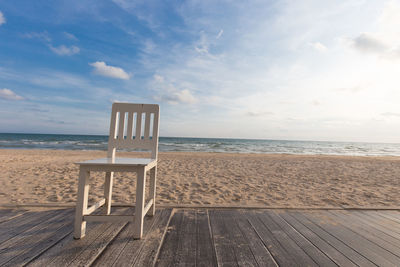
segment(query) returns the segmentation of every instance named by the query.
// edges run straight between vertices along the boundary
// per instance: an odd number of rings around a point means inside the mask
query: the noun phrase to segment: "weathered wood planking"
[[[308,221],[303,218],[300,218],[291,212],[283,212],[279,215],[285,220],[300,233],[316,246],[319,249],[323,252],[339,266],[357,266],[356,263],[361,266],[376,266],[369,261],[336,238],[329,233],[320,228],[316,225]]]
[[[68,234],[72,231],[72,220],[70,220],[72,213],[72,209],[67,210],[54,210],[54,216],[48,220],[38,224],[26,231],[9,239],[0,245],[0,265],[11,266],[24,265],[41,253],[50,247],[61,238]]]
[[[307,216],[308,219],[318,224],[321,228],[325,229],[329,232],[334,234],[338,239],[347,244],[366,258],[379,266],[395,266],[400,263],[400,259],[386,250],[371,242],[365,238],[344,227],[339,223],[335,220],[330,220],[325,218],[321,220],[321,217],[314,213],[311,214],[311,216]],[[304,216],[302,213],[300,216]]]
[[[344,215],[342,212],[331,213],[332,218],[337,220],[347,228],[364,237],[376,244],[387,250],[397,256],[400,256],[400,240],[396,239],[391,236],[381,232],[377,230],[367,226],[365,226],[360,222],[356,216],[352,216],[349,214]]]
[[[257,234],[252,226],[247,219],[247,213],[253,211],[241,211],[241,214],[236,214],[235,220],[239,228],[242,232],[247,240],[248,245],[256,261],[259,266],[278,266],[276,262],[267,248]]]
[[[124,261],[128,261],[127,257],[131,257],[136,257],[139,251],[140,246],[143,240],[135,240],[132,238],[133,234],[133,230],[132,223],[128,223],[115,239],[108,245],[106,250],[97,258],[93,265],[96,266],[112,266],[118,263],[117,261],[123,262]],[[158,219],[161,211],[158,211],[153,218],[145,217],[144,233],[147,234],[154,222],[153,221]],[[131,258],[129,258],[130,262]]]
[[[9,209],[0,209],[0,223],[2,223],[13,219],[17,217],[22,215],[27,212],[27,210],[23,210]]]
[[[288,236],[312,258],[317,265],[322,266],[338,266],[328,257],[319,249],[308,240],[294,228],[289,224],[281,217],[279,216],[280,212],[273,211],[268,214],[282,229]]]
[[[275,261],[281,266],[297,266],[296,260],[291,253],[286,250],[279,241],[275,238],[274,234],[270,231],[260,219],[257,215],[258,212],[247,212],[249,222],[252,226],[261,240],[274,258]]]
[[[202,266],[216,266],[215,254],[212,243],[207,214],[205,211],[191,210],[178,210],[172,218],[157,260],[157,266],[175,266],[179,265],[184,266],[193,266],[197,265]]]
[[[317,266],[315,262],[304,252],[302,248],[297,245],[287,234],[282,228],[271,219],[269,215],[272,212],[270,211],[259,213],[258,216],[263,223],[269,230],[273,235],[274,237],[289,254],[296,259],[296,263],[301,266]]]
[[[155,216],[145,218],[145,234],[143,240],[133,240],[132,235],[132,223],[109,224],[105,223],[88,223],[89,230],[87,236],[80,240],[72,240],[72,209],[29,212],[0,209],[1,218],[9,218],[0,223],[1,242],[0,243],[0,265],[11,266],[136,266],[301,266],[400,266],[400,215],[399,211],[289,210],[213,209],[157,210]],[[124,208],[115,211],[119,214],[131,212]]]

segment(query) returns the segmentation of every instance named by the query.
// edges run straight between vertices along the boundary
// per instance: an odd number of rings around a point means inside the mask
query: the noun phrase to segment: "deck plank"
[[[371,262],[345,244],[329,233],[325,231],[318,226],[307,220],[298,216],[292,211],[281,214],[279,215],[284,219],[311,242],[322,251],[339,266],[377,266]]]
[[[173,215],[168,226],[166,235],[165,236],[164,241],[160,250],[156,264],[158,266],[168,266],[174,262],[175,258],[175,253],[178,249],[179,235],[182,233],[178,230],[181,228],[184,216],[183,210],[177,210]]]
[[[319,217],[316,213],[310,213],[306,218],[317,224],[322,228],[335,235],[339,239],[343,242],[351,246],[355,250],[368,259],[379,266],[395,266],[400,263],[400,259],[391,253],[382,248],[363,237],[346,228],[335,220],[329,219],[329,216],[325,215],[322,218],[320,213]],[[297,213],[301,216],[306,216],[303,214]]]
[[[161,246],[163,238],[164,238],[167,230],[167,227],[171,219],[172,214],[172,209],[166,209],[161,212],[160,217],[156,220],[151,229],[145,238],[141,251],[138,256],[134,263],[134,266],[154,266],[159,252],[159,247]]]
[[[281,266],[298,266],[296,260],[291,253],[289,253],[275,237],[271,232],[260,219],[257,212],[248,212],[248,219],[253,228],[264,244],[268,249],[271,254],[276,262]]]
[[[216,266],[217,264],[215,250],[214,245],[212,240],[211,231],[209,223],[209,218],[207,210],[198,210],[196,213],[196,219],[197,223],[196,228],[197,243],[196,260],[196,264],[199,266]]]
[[[26,231],[46,220],[52,217],[57,211],[51,210],[47,210],[45,211],[31,211],[26,213],[11,220],[4,222],[0,224],[0,243],[2,243],[9,239]]]
[[[75,261],[81,263],[84,265],[92,263],[105,247],[100,247],[100,245],[107,245],[111,240],[122,228],[125,223],[94,223],[92,224],[88,223],[85,237],[78,240],[74,240],[71,234],[67,240],[67,243],[62,246],[56,246],[50,249],[49,254],[52,256],[47,255],[46,260],[41,261],[42,265],[36,265],[39,261],[31,262],[32,266],[65,266],[70,264]],[[127,208],[116,210],[116,214],[126,213],[128,209]]]
[[[196,234],[196,210],[184,210],[183,215],[183,219],[181,227],[177,230],[180,231],[178,242],[177,250],[175,253],[175,258],[173,264],[175,266],[195,266],[196,258],[196,243],[197,239]]]
[[[103,252],[96,260],[92,266],[106,266],[121,265],[125,262],[127,266],[129,262],[133,262],[138,256],[142,246],[146,239],[147,234],[152,228],[155,222],[159,220],[161,215],[165,211],[157,210],[155,215],[153,217],[145,216],[144,221],[143,230],[144,238],[140,240],[136,240],[132,238],[133,234],[133,227],[132,223],[128,223],[124,228],[118,235],[107,247]]]
[[[246,240],[246,242],[254,257],[259,267],[260,266],[278,266],[278,265],[269,251],[259,237],[252,226],[247,219],[248,215],[247,213],[252,211],[241,210],[240,213],[234,213],[233,217],[237,225],[243,236]]]
[[[145,217],[144,230],[144,238],[140,240],[131,239],[131,223],[88,223],[86,236],[79,240],[73,240],[73,209],[66,209],[39,211],[0,210],[0,218],[6,218],[0,225],[0,265],[11,266],[90,266],[177,266],[316,266],[400,266],[400,211],[320,210],[315,211],[305,210],[203,209],[169,209],[157,210],[155,217]],[[128,208],[119,209],[116,213],[128,213]]]
[[[400,223],[400,217],[395,216],[396,213],[399,213],[396,211],[378,211],[379,215],[390,219],[392,220]]]
[[[375,231],[379,232],[379,234],[384,234],[385,236],[389,236],[394,239],[396,240],[400,240],[400,235],[391,231],[388,229],[384,228],[379,225],[374,223],[373,221],[367,220],[362,217],[357,215],[357,214],[352,211],[351,210],[351,214],[354,219],[360,222],[361,225],[370,227],[371,228]]]
[[[223,219],[225,226],[228,231],[228,237],[230,240],[236,256],[237,262],[239,266],[257,266],[258,264],[249,246],[248,241],[243,234],[243,233],[238,226],[236,222],[237,218],[241,215],[237,210],[225,210],[220,212]]]
[[[296,263],[302,266],[317,266],[315,262],[304,252],[302,248],[297,245],[276,222],[272,220],[269,214],[273,211],[267,210],[258,214],[259,218],[274,236],[277,241],[281,244],[284,249],[296,259]]]
[[[357,217],[350,214],[336,211],[337,212],[331,212],[331,215],[337,218],[337,220],[347,228],[361,235],[369,240],[374,243],[378,245],[392,253],[400,257],[400,240],[395,239],[391,236],[381,232],[367,225],[362,224],[362,221],[359,221]]]
[[[397,222],[392,220],[385,217],[380,216],[373,211],[366,213],[363,211],[357,211],[354,213],[362,217],[367,220],[371,221],[378,226],[378,225],[395,233],[400,236],[400,223]]]
[[[285,211],[274,211],[269,213],[269,215],[282,229],[293,241],[297,243],[297,245],[303,249],[314,261],[317,265],[322,266],[338,266],[328,257],[319,249],[315,246],[305,237],[283,219],[280,214],[287,212]]]
[[[217,262],[218,266],[238,266],[237,260],[233,246],[232,241],[229,237],[229,233],[224,222],[222,215],[218,210],[210,210],[209,213],[210,223],[213,241],[215,248]]]
[[[72,221],[69,219],[73,212],[71,208],[67,210],[57,210],[53,217],[35,226],[19,235],[13,237],[0,245],[0,264],[2,265],[11,266],[24,265],[39,255],[61,239],[66,235],[72,231]]]
[[[93,264],[93,266],[112,266],[118,264],[117,261],[121,262],[125,260],[126,262],[128,256],[132,257],[136,257],[138,255],[127,255],[132,252],[134,253],[138,253],[141,244],[144,240],[135,240],[132,238],[133,234],[133,230],[132,223],[128,223],[116,237],[107,247],[103,252],[96,260]],[[146,235],[155,221],[159,218],[161,211],[157,211],[153,218],[145,216],[144,221],[144,235]]]
[[[0,223],[2,223],[11,220],[24,214],[29,211],[25,210],[11,209],[0,209]]]

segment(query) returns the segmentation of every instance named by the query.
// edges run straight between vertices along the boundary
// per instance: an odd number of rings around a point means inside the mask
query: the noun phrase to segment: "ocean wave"
[[[159,151],[205,152],[248,153],[284,154],[325,155],[342,155],[365,156],[400,156],[400,144],[359,143],[353,142],[328,142],[304,141],[255,140],[233,139],[199,138],[192,138],[160,137],[159,142]],[[107,150],[108,136],[47,135],[33,134],[0,134],[0,148],[27,149],[53,149],[76,150]]]

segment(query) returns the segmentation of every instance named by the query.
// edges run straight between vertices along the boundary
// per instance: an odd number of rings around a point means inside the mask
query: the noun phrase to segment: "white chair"
[[[150,215],[153,216],[155,212],[156,179],[158,144],[159,120],[159,106],[154,104],[113,103],[112,108],[107,158],[86,161],[77,163],[80,167],[79,176],[78,195],[76,209],[74,231],[74,238],[79,239],[85,236],[86,222],[91,221],[113,222],[120,221],[124,221],[133,222],[133,234],[135,239],[141,239],[143,232],[143,218],[150,209]],[[137,172],[137,178],[135,215],[110,215],[113,178],[113,172]],[[102,171],[106,172],[105,176],[104,191],[104,198],[88,208],[89,180],[91,171]],[[117,149],[133,149],[147,150],[151,151],[151,158],[119,158],[115,156]],[[146,172],[150,170],[150,201],[145,205],[145,192]],[[104,215],[91,215],[94,211],[104,205]]]

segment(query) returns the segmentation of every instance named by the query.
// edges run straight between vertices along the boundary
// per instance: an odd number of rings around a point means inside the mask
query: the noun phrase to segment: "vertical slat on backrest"
[[[116,109],[114,104],[113,103],[112,109],[110,123],[109,139],[108,144],[108,153],[107,157],[114,157],[115,155],[114,139],[116,138],[117,133],[116,129],[117,113],[117,109]]]
[[[127,128],[128,126],[127,133],[127,140],[131,140],[132,138],[132,132],[133,116],[133,112],[129,112],[128,115],[128,122],[127,126],[128,124]]]
[[[142,114],[141,110],[137,112],[136,130],[135,140],[140,140],[141,138],[141,134],[142,118]]]
[[[144,150],[151,150],[151,158],[157,158],[158,146],[159,116],[159,109],[158,105],[146,104],[114,103],[112,111],[110,127],[109,148],[108,157],[114,157],[116,149],[123,149],[127,148],[131,150],[139,149]],[[151,133],[152,137],[150,140],[150,134]],[[128,138],[124,138],[125,134]],[[136,138],[133,140],[133,135]]]
[[[125,116],[125,112],[121,110],[120,109],[119,123],[118,138],[119,140],[123,140],[124,138],[124,132]]]
[[[158,152],[158,144],[159,126],[159,108],[157,105],[157,110],[154,111],[153,128],[153,135],[152,137],[153,145],[151,157],[153,158],[157,158]]]
[[[145,124],[144,135],[144,139],[147,140],[149,139],[150,125],[150,112],[146,112],[145,119]]]

